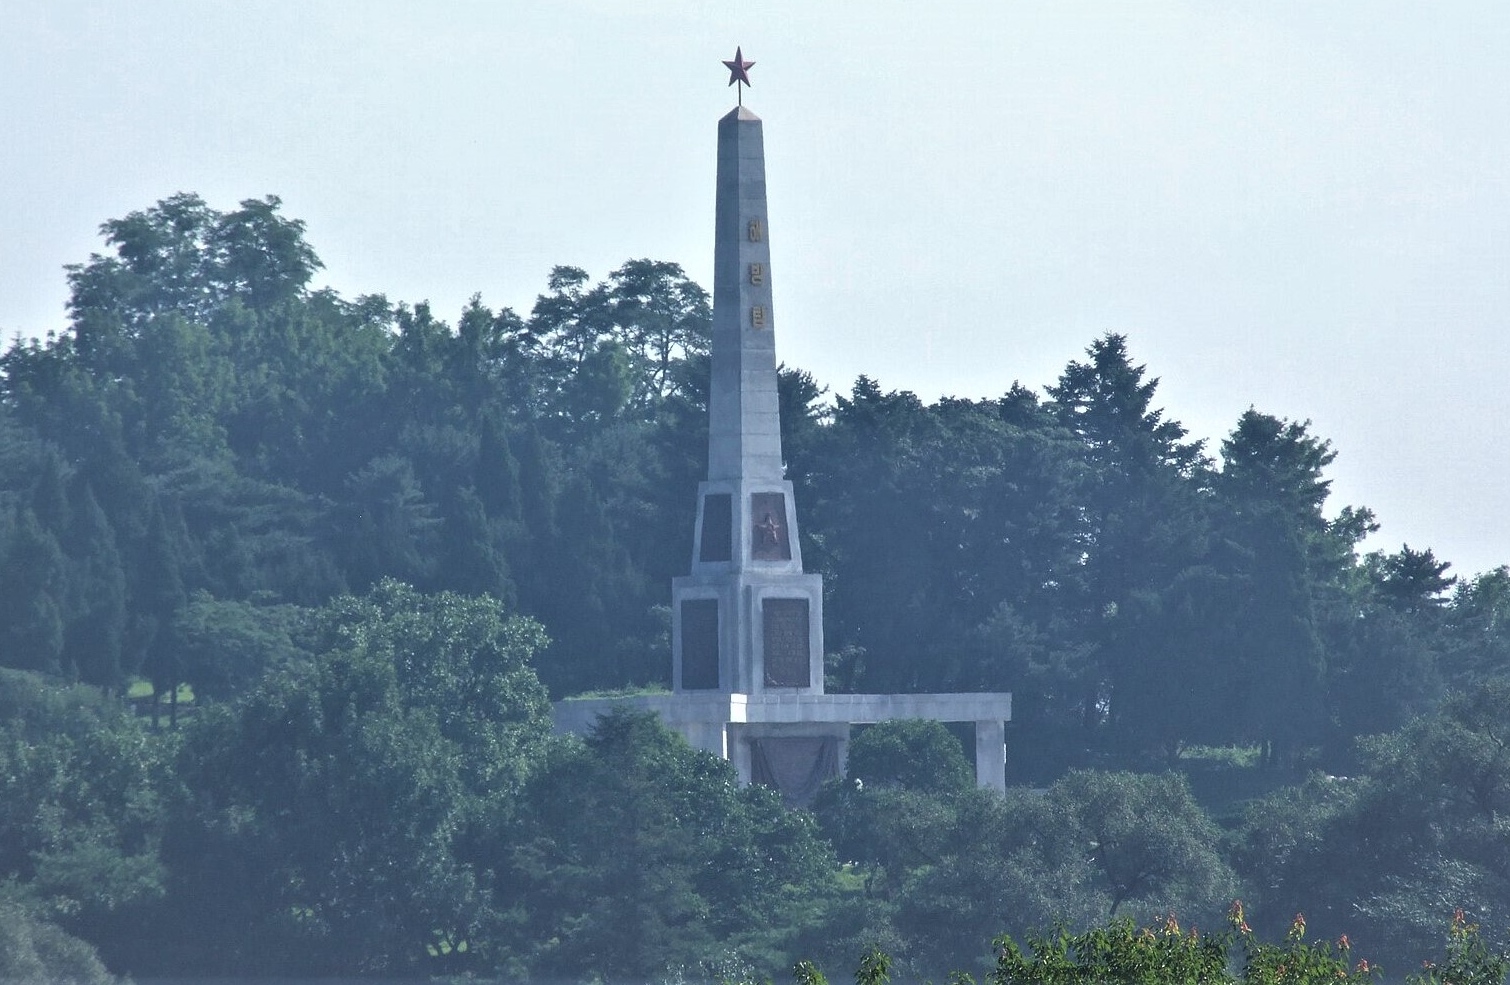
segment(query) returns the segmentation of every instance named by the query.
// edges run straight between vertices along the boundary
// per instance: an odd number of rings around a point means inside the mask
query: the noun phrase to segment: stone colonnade
[[[684,694],[664,694],[609,698],[571,699],[554,704],[555,728],[562,732],[587,732],[601,716],[619,708],[656,712],[667,726],[681,733],[691,745],[732,762],[742,784],[751,782],[751,741],[766,738],[836,738],[839,743],[839,767],[842,774],[846,759],[850,725],[902,719],[923,719],[944,722],[972,722],[975,727],[975,767],[978,786],[1001,791],[1005,790],[1005,722],[1011,719],[1011,694],[1002,693],[863,695],[855,694]]]

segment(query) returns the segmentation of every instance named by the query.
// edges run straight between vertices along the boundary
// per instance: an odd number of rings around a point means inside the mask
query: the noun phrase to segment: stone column
[[[976,749],[976,774],[978,786],[1005,792],[1005,775],[1006,755],[1004,722],[999,720],[975,721]]]
[[[727,758],[735,768],[739,784],[743,786],[750,784],[752,776],[752,757],[749,739],[742,728],[730,724],[727,728]]]

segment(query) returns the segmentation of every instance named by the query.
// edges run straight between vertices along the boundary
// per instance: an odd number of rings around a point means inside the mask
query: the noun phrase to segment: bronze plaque
[[[762,615],[764,662],[764,682],[767,687],[811,687],[811,674],[809,642],[809,604],[806,598],[765,598],[762,605]]]
[[[792,558],[786,518],[784,493],[752,493],[751,502],[751,518],[752,524],[751,555],[754,560],[784,561]]]
[[[705,689],[717,689],[719,685],[719,632],[718,601],[714,599],[686,599],[681,602],[681,688],[690,690]]]
[[[726,562],[732,560],[732,496],[727,493],[709,493],[704,496],[702,524],[699,547],[699,560],[703,562]]]

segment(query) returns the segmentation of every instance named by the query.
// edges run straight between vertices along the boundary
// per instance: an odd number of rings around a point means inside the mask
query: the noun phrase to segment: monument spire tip
[[[742,107],[742,92],[744,87],[753,85],[748,74],[748,69],[754,66],[755,62],[744,60],[742,53],[742,46],[737,46],[734,59],[721,62],[730,72],[728,86],[738,84],[738,104]]]

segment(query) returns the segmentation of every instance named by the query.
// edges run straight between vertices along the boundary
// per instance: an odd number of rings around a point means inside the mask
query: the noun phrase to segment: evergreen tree
[[[1084,470],[1076,498],[1084,515],[1084,563],[1073,579],[1078,628],[1084,643],[1078,667],[1065,667],[1079,693],[1075,708],[1082,727],[1093,731],[1106,721],[1115,725],[1124,705],[1141,692],[1140,681],[1151,671],[1139,661],[1138,640],[1152,630],[1145,620],[1168,609],[1138,604],[1140,599],[1157,598],[1186,570],[1203,562],[1207,549],[1207,519],[1203,489],[1209,486],[1209,465],[1198,442],[1185,441],[1186,429],[1153,406],[1158,380],[1146,378],[1146,368],[1132,363],[1124,335],[1108,334],[1087,348],[1088,362],[1071,362],[1048,392],[1054,417],[1078,439]]]
[[[125,669],[122,664],[126,622],[126,574],[113,529],[89,487],[85,484],[69,536],[68,555],[69,578],[68,621],[65,631],[63,658],[65,664],[76,669],[81,681],[118,690],[125,684]]]
[[[1510,567],[1502,566],[1469,579],[1461,579],[1455,587],[1448,616],[1451,651],[1443,670],[1450,684],[1463,689],[1491,676],[1510,676]]]
[[[0,513],[0,665],[56,675],[73,672],[62,664],[67,590],[65,558],[54,536],[42,527],[31,508],[25,506]]]
[[[185,559],[181,525],[173,523],[162,503],[154,498],[146,537],[132,582],[128,631],[129,646],[137,655],[133,665],[140,668],[153,685],[153,720],[156,725],[162,699],[168,697],[170,724],[177,725],[179,686],[185,679],[185,660],[172,631],[175,616],[187,600],[183,572]]]
[[[373,460],[349,479],[347,504],[342,519],[342,559],[351,585],[367,587],[384,577],[394,577],[422,583],[428,580],[434,562],[433,545],[438,526],[433,504],[425,497],[408,459],[395,455],[386,455]]]
[[[443,521],[437,579],[448,589],[471,594],[487,594],[512,606],[515,600],[515,592],[508,561],[503,521],[491,521],[486,514],[482,500],[471,487],[464,487],[452,493]]]
[[[1330,569],[1331,531],[1322,511],[1330,484],[1322,474],[1335,457],[1328,443],[1308,434],[1308,423],[1288,422],[1250,409],[1242,415],[1235,430],[1222,444],[1223,468],[1216,486],[1223,509],[1223,549],[1218,563],[1234,584],[1229,613],[1231,639],[1221,697],[1231,723],[1242,730],[1228,739],[1262,741],[1270,762],[1292,762],[1303,742],[1319,740],[1328,713],[1323,702],[1326,667],[1315,604],[1336,572]]]

